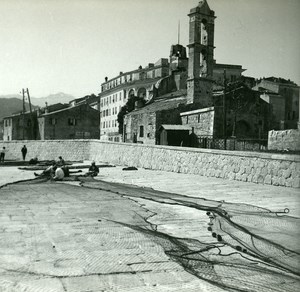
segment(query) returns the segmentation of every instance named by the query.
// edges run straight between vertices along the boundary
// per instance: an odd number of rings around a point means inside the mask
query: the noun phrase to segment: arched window
[[[144,88],[140,88],[138,91],[138,95],[137,93],[138,97],[142,98],[146,98],[146,89]]]
[[[134,96],[134,90],[132,89],[128,92],[128,96],[129,98]]]

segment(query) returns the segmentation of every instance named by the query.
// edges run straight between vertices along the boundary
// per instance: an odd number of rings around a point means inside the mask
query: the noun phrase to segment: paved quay
[[[0,229],[1,233],[0,268],[0,291],[142,291],[298,291],[299,279],[297,275],[298,263],[295,259],[299,252],[299,232],[296,227],[300,214],[298,189],[260,185],[193,175],[141,169],[126,172],[119,166],[101,168],[96,181],[86,180],[79,187],[79,182],[40,182],[11,184],[0,189]],[[0,167],[0,186],[18,181],[34,178],[33,172],[12,167]],[[231,215],[231,222],[244,226],[253,234],[249,243],[249,233],[228,222]],[[224,239],[214,238],[207,226]],[[247,247],[248,251],[241,251],[235,249],[237,245]],[[207,210],[214,210],[215,216],[207,215]],[[282,213],[288,209],[289,213]]]

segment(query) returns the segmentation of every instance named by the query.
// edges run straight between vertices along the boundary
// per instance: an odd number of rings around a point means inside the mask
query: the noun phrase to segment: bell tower
[[[188,47],[189,51],[188,76],[187,85],[187,104],[196,103],[202,108],[212,106],[213,65],[214,55],[214,25],[215,15],[214,11],[210,9],[206,1],[207,0],[201,0],[197,7],[191,9],[189,15],[189,43]]]

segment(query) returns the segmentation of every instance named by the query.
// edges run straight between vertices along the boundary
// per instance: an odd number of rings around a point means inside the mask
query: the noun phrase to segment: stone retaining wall
[[[133,166],[150,169],[184,173],[197,174],[210,177],[214,177],[258,183],[300,188],[300,156],[252,152],[230,151],[207,149],[202,149],[179,147],[108,142],[104,142],[97,140],[56,140],[52,141],[15,141],[1,143],[8,148],[7,159],[21,159],[21,147],[26,144],[28,151],[28,158],[34,157],[33,152],[40,160],[47,159],[56,159],[60,154],[66,160],[94,160],[98,162],[106,162],[111,164]]]
[[[0,147],[6,147],[7,152],[5,158],[15,160],[21,160],[22,158],[21,149],[25,144],[28,150],[26,160],[36,157],[40,160],[58,160],[58,156],[62,156],[66,160],[71,160],[75,161],[84,160],[88,160],[90,151],[91,140],[37,140],[35,141],[31,140],[26,141],[7,141],[0,143]]]

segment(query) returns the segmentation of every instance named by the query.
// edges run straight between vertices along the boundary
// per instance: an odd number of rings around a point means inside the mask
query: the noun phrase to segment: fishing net
[[[179,238],[159,231],[159,226],[154,224],[155,216],[149,222],[149,226],[140,226],[136,224],[128,224],[124,222],[117,222],[122,225],[142,233],[161,246],[169,257],[181,265],[187,272],[216,285],[231,291],[298,291],[299,285],[299,227],[299,218],[292,217],[287,215],[287,209],[276,212],[272,212],[266,209],[246,204],[234,204],[184,196],[176,194],[161,192],[146,188],[140,188],[129,185],[121,185],[117,183],[110,183],[96,181],[83,183],[84,187],[97,188],[133,198],[144,199],[159,203],[184,206],[206,212],[208,219],[208,228],[212,236],[212,241],[209,243],[191,238]]]

